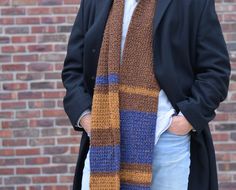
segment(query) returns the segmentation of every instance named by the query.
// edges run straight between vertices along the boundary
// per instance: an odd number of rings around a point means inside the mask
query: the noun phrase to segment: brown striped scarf
[[[143,190],[150,189],[152,174],[152,163],[158,102],[158,97],[160,89],[158,82],[154,76],[153,67],[152,34],[152,22],[154,14],[156,0],[141,0],[134,11],[128,30],[123,53],[122,64],[120,64],[122,27],[124,8],[124,0],[114,0],[112,7],[109,14],[105,29],[99,58],[95,85],[92,106],[92,119],[90,149],[90,190]]]

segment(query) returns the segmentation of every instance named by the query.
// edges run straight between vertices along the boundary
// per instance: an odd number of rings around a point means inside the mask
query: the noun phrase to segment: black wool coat
[[[188,190],[218,190],[215,153],[212,139],[208,123],[215,117],[215,110],[226,97],[228,89],[230,73],[230,64],[229,57],[219,21],[215,9],[214,0],[158,0],[153,23],[153,48],[154,60],[153,69],[160,86],[165,92],[176,112],[181,111],[187,119],[198,132],[191,133],[191,164]],[[79,131],[83,131],[75,174],[73,189],[77,190],[81,189],[81,181],[84,163],[89,147],[89,139],[84,129],[77,128],[76,123],[81,113],[88,108],[91,108],[94,87],[99,53],[102,41],[104,29],[113,0],[82,0],[79,11],[74,24],[69,41],[67,52],[62,73],[62,80],[66,90],[66,94],[64,98],[64,108],[75,130]]]

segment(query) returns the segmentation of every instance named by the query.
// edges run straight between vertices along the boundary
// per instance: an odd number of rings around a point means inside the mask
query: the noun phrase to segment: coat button
[[[96,51],[96,49],[94,47],[92,50],[92,53],[95,53]]]
[[[94,80],[95,80],[95,76],[92,76],[91,79]]]

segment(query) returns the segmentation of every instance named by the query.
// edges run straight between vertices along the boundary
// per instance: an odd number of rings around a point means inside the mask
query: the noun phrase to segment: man
[[[156,158],[162,158],[163,154],[157,154],[167,144],[165,139],[171,135],[187,137],[181,140],[184,144],[188,144],[191,134],[191,146],[189,151],[191,155],[190,173],[188,179],[188,170],[183,171],[183,178],[188,184],[180,188],[194,190],[218,190],[214,150],[208,123],[215,117],[215,110],[227,95],[230,71],[229,59],[219,22],[216,14],[213,0],[194,0],[186,1],[160,0],[151,6],[146,5],[155,1],[141,0],[139,8],[148,19],[148,10],[154,10],[152,28],[153,74],[150,78],[155,77],[157,84],[153,83],[152,87],[158,91],[159,99],[157,113],[160,113],[162,103],[166,100],[165,106],[172,105],[168,111],[174,110],[174,112],[165,112],[165,115],[175,113],[180,116],[167,117],[169,124],[164,125],[163,130],[159,131],[163,123],[158,115],[157,120],[155,142],[160,138],[154,151],[153,172],[156,168],[154,163],[160,163]],[[131,17],[128,12],[126,8],[134,9],[137,5],[133,6],[128,4],[122,5],[121,1],[103,0],[98,1],[89,0],[81,2],[81,7],[72,30],[62,75],[63,83],[67,90],[64,100],[64,107],[75,130],[83,132],[74,181],[74,189],[81,189],[81,184],[85,158],[89,150],[89,136],[91,131],[99,120],[94,120],[94,125],[91,125],[91,116],[90,111],[95,104],[100,104],[93,97],[98,97],[99,73],[98,66],[106,63],[98,60],[110,55],[102,43],[111,34],[110,38],[118,37],[120,33],[103,32],[108,28],[114,29],[108,21],[109,12],[111,23],[122,16],[117,13],[124,12],[122,33],[125,39],[129,21],[125,22],[125,18]],[[132,182],[138,184],[139,189],[149,188],[162,190],[168,181],[168,176],[163,176],[163,172],[153,173],[152,187],[149,182],[150,176],[142,186],[132,178]],[[133,51],[122,47],[125,40],[121,39],[121,52],[115,49],[110,50],[121,56],[121,63],[131,64],[129,58],[125,58],[122,63],[122,57],[131,57]],[[125,183],[130,176],[126,176],[117,170],[118,176],[122,178],[121,183],[121,189],[133,189]],[[92,163],[91,188],[95,189],[92,185],[104,185],[92,179],[98,163]],[[95,129],[92,133],[92,155],[96,147]],[[121,74],[121,79],[124,72],[123,80],[129,74],[124,64]],[[137,14],[133,18],[133,25],[143,18]],[[123,120],[121,115],[121,127],[129,124]],[[178,181],[168,189],[177,189]],[[134,36],[138,37],[136,33],[128,32],[127,36]],[[144,33],[142,38],[137,40],[141,43],[146,39]],[[126,44],[134,44],[133,40],[127,40]],[[150,31],[146,30],[148,40],[150,36]],[[141,53],[150,50],[149,45]],[[152,140],[154,132],[148,134]],[[121,138],[121,149],[125,147]],[[173,139],[167,143],[173,145]],[[120,18],[117,24],[122,25]],[[91,159],[97,162],[93,155]],[[94,110],[94,117],[98,114]],[[175,173],[175,169],[168,174]],[[134,59],[137,64],[139,59],[135,60],[136,55]],[[150,100],[153,104],[156,100]],[[158,169],[166,169],[164,166]],[[118,189],[116,185],[112,189]],[[124,84],[126,80],[120,81]],[[191,132],[192,128],[196,132]],[[147,69],[152,68],[148,65]],[[123,153],[123,156],[129,153]],[[122,51],[125,51],[123,56]]]

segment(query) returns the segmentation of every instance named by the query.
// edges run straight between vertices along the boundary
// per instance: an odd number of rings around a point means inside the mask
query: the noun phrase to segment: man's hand
[[[185,117],[181,115],[177,115],[172,117],[172,121],[170,127],[167,129],[172,133],[173,133],[177,135],[185,135],[190,132],[193,128],[192,126]]]
[[[80,123],[80,125],[84,128],[88,135],[90,136],[91,128],[91,113],[85,115],[81,118]]]

